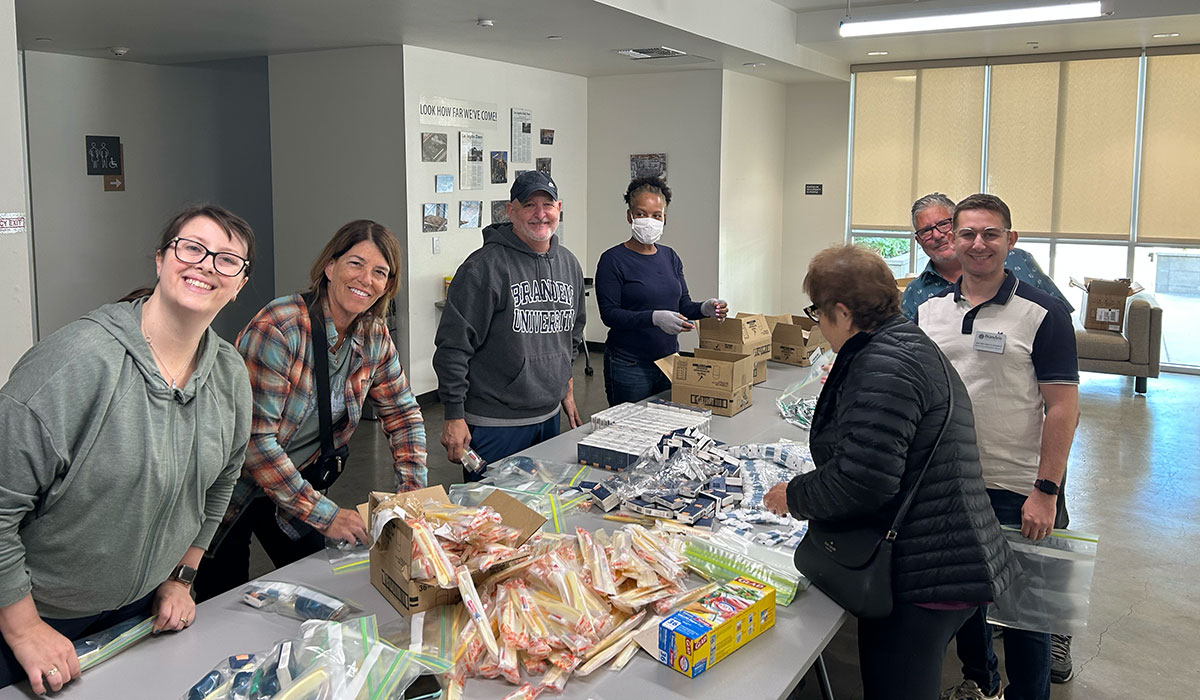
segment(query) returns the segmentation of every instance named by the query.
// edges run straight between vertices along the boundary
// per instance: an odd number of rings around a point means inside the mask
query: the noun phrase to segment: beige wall
[[[0,213],[27,212],[24,150],[21,117],[21,85],[16,41],[14,1],[4,0],[0,2],[0,55],[10,58],[0,63],[0,94],[8,96],[0,106],[0,187]],[[0,384],[7,380],[11,367],[33,342],[33,318],[29,226],[27,222],[26,233],[0,234],[0,316],[4,321],[5,331],[0,342]]]
[[[846,228],[846,190],[849,102],[849,83],[827,84],[793,84],[787,88],[787,136],[784,182],[784,218],[782,248],[781,300],[785,312],[797,313],[810,303],[802,290],[802,282],[809,260],[824,247],[843,242]],[[823,184],[823,195],[805,195],[805,184]]]

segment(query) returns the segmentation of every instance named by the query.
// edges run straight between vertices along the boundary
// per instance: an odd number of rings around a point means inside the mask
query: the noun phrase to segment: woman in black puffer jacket
[[[876,253],[858,246],[836,246],[820,252],[810,263],[803,287],[814,304],[807,309],[838,354],[817,404],[809,441],[817,469],[769,491],[766,505],[777,512],[789,511],[796,518],[830,522],[840,526],[889,528],[903,499],[927,461],[949,409],[949,391],[954,390],[953,415],[926,471],[893,549],[893,612],[886,618],[858,620],[860,667],[866,700],[929,700],[938,697],[943,656],[952,636],[978,606],[995,600],[1006,588],[1014,573],[1012,557],[991,507],[981,475],[971,405],[964,384],[949,364],[950,387],[935,343],[900,314],[898,289],[888,267]]]

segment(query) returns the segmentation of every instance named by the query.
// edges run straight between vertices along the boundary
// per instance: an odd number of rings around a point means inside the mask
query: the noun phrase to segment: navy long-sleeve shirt
[[[602,321],[609,329],[606,344],[608,348],[629,356],[645,360],[655,360],[678,351],[678,337],[663,332],[653,324],[652,315],[655,310],[677,311],[690,319],[702,318],[701,304],[691,300],[684,277],[682,262],[672,248],[659,244],[653,255],[642,255],[620,244],[604,252],[598,261],[595,283],[598,304]]]

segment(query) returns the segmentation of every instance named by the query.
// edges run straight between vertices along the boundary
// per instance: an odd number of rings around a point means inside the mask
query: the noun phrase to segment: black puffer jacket
[[[787,488],[788,505],[796,517],[858,525],[873,525],[886,530],[927,458],[948,411],[948,386],[936,345],[916,326],[898,315],[871,332],[861,332],[845,342],[819,398],[809,441],[817,470],[793,479]],[[971,406],[964,384],[948,362],[954,390],[954,413],[894,544],[893,590],[897,603],[990,602],[1006,589],[1015,571],[1011,554],[993,512],[982,479]]]

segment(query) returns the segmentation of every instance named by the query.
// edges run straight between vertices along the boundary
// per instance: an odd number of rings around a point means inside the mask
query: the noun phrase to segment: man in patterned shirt
[[[955,258],[952,231],[952,213],[956,204],[947,196],[940,193],[933,193],[919,198],[912,206],[911,215],[916,239],[929,259],[929,263],[917,278],[910,282],[902,295],[901,310],[908,319],[915,320],[917,307],[926,300],[940,293],[956,281],[962,273],[961,263]],[[1066,308],[1069,314],[1075,310],[1053,282],[1043,271],[1030,253],[1019,248],[1013,248],[1006,258],[1005,265],[1017,279],[1057,298]]]

